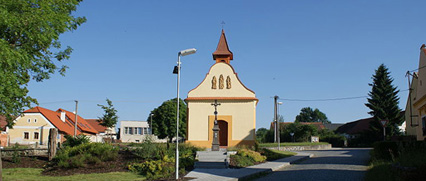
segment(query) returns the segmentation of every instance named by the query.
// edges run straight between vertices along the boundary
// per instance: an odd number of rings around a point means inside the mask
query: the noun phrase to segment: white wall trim
[[[39,129],[43,126],[13,126],[13,129],[17,128],[20,129]],[[47,129],[54,128],[56,127],[47,126],[44,126],[43,129]]]

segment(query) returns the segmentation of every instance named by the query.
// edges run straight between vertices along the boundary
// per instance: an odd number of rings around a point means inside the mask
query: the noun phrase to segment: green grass
[[[263,151],[263,155],[267,157],[267,161],[271,161],[292,156],[296,155],[297,153],[292,152],[288,151],[281,151],[269,149],[264,149]]]
[[[119,172],[103,173],[85,174],[81,174],[69,176],[48,176],[40,175],[43,169],[31,168],[10,168],[8,169],[3,169],[3,173],[2,175],[3,180],[10,180],[15,181],[20,180],[41,180],[45,181],[70,180],[68,181],[75,180],[92,180],[98,181],[106,180],[104,181],[117,180],[146,180],[143,176],[133,173],[129,172]]]
[[[279,144],[281,145],[279,146],[306,146],[321,145],[325,145],[330,143],[324,142],[317,142],[313,143],[309,142],[284,142]],[[262,147],[278,147],[278,143],[260,143],[259,146]]]
[[[382,180],[391,181],[396,180],[396,176],[391,167],[392,162],[378,161],[372,161],[374,162],[370,163],[370,166],[365,176],[364,180],[367,181],[377,181]]]

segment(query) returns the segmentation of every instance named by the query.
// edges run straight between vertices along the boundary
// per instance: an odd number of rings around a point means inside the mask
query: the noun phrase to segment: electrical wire
[[[318,99],[299,99],[283,98],[279,98],[278,100],[290,101],[297,102],[318,102],[333,101],[350,100],[356,99],[367,98],[370,96],[353,96],[355,97],[350,97],[334,98]],[[404,92],[410,90],[408,89],[404,90],[399,91],[401,92]]]

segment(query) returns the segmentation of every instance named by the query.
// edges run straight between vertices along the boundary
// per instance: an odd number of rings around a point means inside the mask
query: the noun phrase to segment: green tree
[[[23,111],[25,107],[30,107],[32,103],[37,103],[37,100],[29,96],[27,86],[28,82],[32,79],[39,82],[50,78],[51,74],[58,72],[63,76],[68,66],[63,65],[59,65],[59,62],[68,59],[72,51],[70,47],[63,49],[59,40],[59,36],[66,32],[76,30],[76,28],[86,21],[86,17],[76,17],[71,14],[75,11],[81,0],[0,0],[0,83],[0,115],[6,116],[9,128],[13,125],[12,121],[13,117],[18,115]]]
[[[116,125],[118,120],[117,111],[113,106],[112,101],[108,99],[106,99],[107,104],[108,104],[107,106],[98,104],[98,106],[102,108],[104,111],[104,115],[103,113],[102,117],[99,117],[98,121],[100,125],[105,126],[103,127],[111,128]],[[112,134],[111,137],[112,139]]]
[[[315,110],[309,107],[304,107],[306,108],[302,108],[300,113],[296,117],[295,122],[317,122],[328,123],[332,123],[328,120],[327,116],[316,108]]]
[[[391,136],[400,134],[399,128],[397,127],[403,123],[403,118],[401,113],[401,109],[398,107],[399,101],[398,92],[397,87],[392,85],[393,79],[389,76],[390,73],[387,67],[382,63],[375,71],[375,73],[372,78],[374,83],[368,85],[372,87],[372,89],[369,93],[369,98],[367,98],[368,103],[364,104],[372,111],[368,112],[368,113],[373,116],[376,121],[370,122],[370,130],[375,133],[377,139],[383,135],[382,131],[383,129],[379,121],[382,120],[387,120],[389,121],[386,127],[386,131],[387,135]]]
[[[318,135],[318,131],[316,127],[312,125],[305,125],[301,124],[298,122],[295,123],[287,124],[280,127],[280,139],[285,142],[290,142],[291,140],[291,138],[290,133],[294,133],[294,138],[296,142],[306,142],[310,141],[310,137],[312,136],[316,136]]]
[[[268,131],[268,129],[264,128],[259,128],[256,132],[256,140],[261,143],[265,143],[266,142],[266,138],[265,138]]]
[[[161,139],[169,138],[169,142],[172,142],[172,138],[176,136],[176,122],[177,114],[176,116],[177,106],[176,108],[177,103],[177,99],[175,98],[164,102],[158,107],[151,111],[152,116],[152,123],[151,127],[154,135],[156,135]],[[186,111],[187,111],[187,107],[184,101],[180,99],[179,103],[179,137],[185,138],[186,134],[186,120],[187,116]],[[151,118],[149,115],[146,121],[151,125]]]

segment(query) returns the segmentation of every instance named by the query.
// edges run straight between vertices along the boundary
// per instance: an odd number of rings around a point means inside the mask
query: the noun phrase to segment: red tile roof
[[[319,122],[298,122],[302,125],[312,125],[316,127],[318,129],[316,130],[321,130],[325,129],[325,127],[323,123]],[[280,124],[281,126],[291,124],[293,124],[293,122],[281,122]],[[274,128],[274,122],[271,122],[271,124],[270,129],[273,130]]]
[[[61,132],[64,132],[69,135],[74,135],[74,124],[68,120],[62,121],[60,117],[61,116],[59,112],[57,112],[47,109],[38,106],[24,111],[24,113],[40,113],[52,124]],[[77,134],[81,134],[81,133],[79,129],[77,129]]]
[[[87,132],[91,133],[96,134],[99,132],[91,126],[85,119],[78,115],[77,114],[78,118],[77,123],[78,128],[82,130],[83,132]],[[64,111],[66,112],[66,116],[70,119],[73,124],[75,123],[75,114],[66,110],[60,108],[55,112],[58,112],[60,115],[60,112]]]
[[[229,49],[225,35],[223,28],[222,30],[222,31],[221,35],[217,48],[215,52],[213,52],[213,59],[216,60],[216,57],[219,56],[229,56],[231,61],[232,59],[233,61],[233,54]]]
[[[359,120],[347,123],[339,127],[336,131],[338,133],[344,133],[352,135],[355,134],[359,134],[363,132],[364,131],[369,130],[370,121],[371,122],[376,120],[372,117],[369,118],[361,119]]]
[[[105,130],[106,132],[107,127],[100,125],[98,121],[100,119],[85,119],[92,127],[100,133],[105,133]]]

